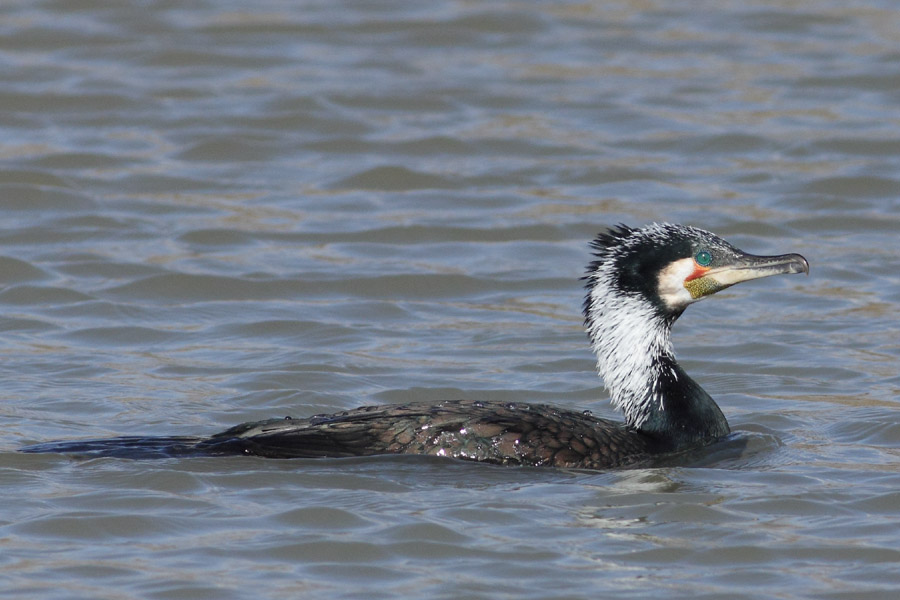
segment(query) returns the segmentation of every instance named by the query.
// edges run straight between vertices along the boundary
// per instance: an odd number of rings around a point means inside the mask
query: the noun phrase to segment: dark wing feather
[[[444,456],[507,465],[539,465],[582,468],[607,468],[625,465],[648,458],[654,447],[652,440],[621,425],[578,412],[562,410],[545,405],[482,402],[457,400],[433,405],[420,403],[364,407],[332,415],[302,419],[269,420],[241,425],[216,435],[197,445],[197,449],[209,454],[228,454],[239,453],[270,457],[342,457],[387,454],[416,454]]]

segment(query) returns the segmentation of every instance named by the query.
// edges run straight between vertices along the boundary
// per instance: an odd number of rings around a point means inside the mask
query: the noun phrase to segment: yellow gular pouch
[[[699,277],[686,279],[683,284],[690,294],[692,298],[696,300],[708,295],[715,293],[728,286],[721,283],[711,277],[701,276]]]

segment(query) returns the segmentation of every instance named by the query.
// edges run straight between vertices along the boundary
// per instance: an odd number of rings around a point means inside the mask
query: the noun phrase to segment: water
[[[900,583],[900,346],[898,339],[900,202],[899,9],[894,2],[470,2],[122,2],[6,1],[0,11],[0,215],[0,368],[4,382],[0,455],[0,588],[7,598],[425,597],[430,598],[893,598]],[[502,468],[412,457],[313,461],[213,458],[130,461],[16,453],[28,442],[137,434],[180,435],[211,433],[244,421],[286,415],[306,416],[371,403],[460,397],[556,403],[611,417],[580,323],[581,276],[595,232],[617,222],[640,224],[659,220],[701,225],[753,253],[800,252],[811,261],[811,277],[781,277],[738,286],[689,309],[675,328],[675,346],[686,369],[715,397],[747,446],[742,455],[715,451],[656,469],[601,473]]]

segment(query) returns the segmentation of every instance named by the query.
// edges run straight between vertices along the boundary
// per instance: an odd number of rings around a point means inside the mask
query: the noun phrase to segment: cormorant
[[[587,292],[583,307],[585,324],[597,361],[597,367],[615,407],[624,410],[624,423],[594,417],[589,413],[542,404],[510,403],[467,400],[364,407],[328,415],[267,420],[242,424],[210,437],[131,437],[41,444],[22,449],[27,452],[63,452],[102,456],[252,455],[279,458],[345,457],[390,454],[436,455],[497,464],[599,469],[638,465],[657,455],[703,446],[730,434],[729,425],[715,401],[677,364],[670,341],[670,328],[688,305],[739,282],[780,274],[808,272],[808,262],[801,255],[756,256],[745,253],[713,234],[697,228],[673,224],[654,224],[637,229],[621,225],[597,236],[591,245],[595,255],[585,277]]]

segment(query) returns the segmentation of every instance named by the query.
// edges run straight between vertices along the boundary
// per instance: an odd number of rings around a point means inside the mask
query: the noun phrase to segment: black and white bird
[[[142,457],[192,455],[252,455],[277,458],[347,457],[392,454],[434,455],[498,464],[597,469],[619,468],[643,463],[652,457],[707,445],[729,434],[729,424],[717,404],[677,363],[670,340],[671,327],[688,305],[737,283],[778,274],[808,273],[808,262],[801,255],[756,256],[744,253],[712,233],[693,227],[673,224],[654,224],[641,228],[617,227],[598,236],[591,245],[596,255],[585,277],[587,292],[583,308],[585,324],[597,361],[597,366],[614,406],[624,411],[624,422],[605,420],[584,412],[542,404],[507,403],[467,400],[363,407],[333,414],[245,423],[207,438],[179,437],[127,437],[98,440],[45,443],[23,449],[27,452],[63,452],[102,456]]]

